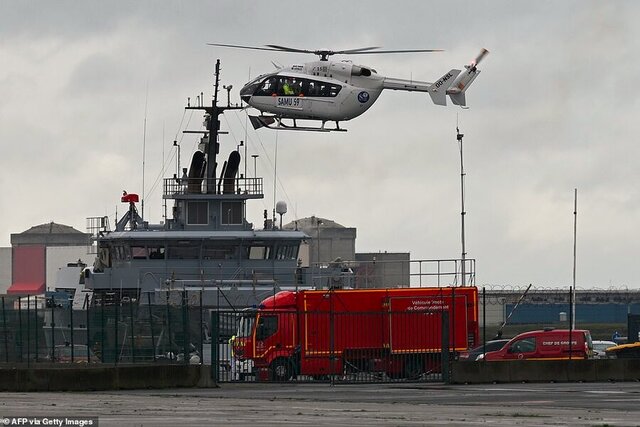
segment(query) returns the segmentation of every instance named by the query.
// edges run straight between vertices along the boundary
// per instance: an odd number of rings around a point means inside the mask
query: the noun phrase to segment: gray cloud
[[[445,48],[446,53],[425,55],[358,56],[354,62],[371,65],[384,75],[429,81],[467,62],[484,46],[492,52],[482,65],[483,73],[468,93],[471,110],[435,107],[425,95],[386,92],[365,115],[346,124],[347,134],[311,134],[244,131],[245,115],[230,113],[222,124],[232,132],[223,141],[222,153],[247,138],[250,153],[259,153],[258,172],[265,176],[266,198],[250,207],[251,221],[260,225],[262,209],[272,208],[274,149],[278,143],[278,199],[288,198],[290,219],[317,214],[358,229],[358,251],[409,250],[414,258],[446,258],[459,256],[459,160],[455,138],[456,118],[464,131],[467,174],[467,238],[469,255],[478,259],[478,282],[566,286],[571,280],[573,189],[579,188],[578,282],[584,286],[638,286],[636,225],[640,217],[638,125],[638,87],[636,80],[640,34],[635,22],[640,6],[631,1],[581,1],[405,2],[397,4],[324,1],[320,5],[289,1],[271,4],[233,1],[169,2],[65,2],[26,1],[0,3],[0,141],[2,145],[0,245],[8,245],[9,234],[52,219],[83,230],[86,216],[109,214],[112,219],[122,190],[142,193],[141,159],[145,105],[147,110],[147,215],[156,223],[162,216],[159,188],[149,191],[164,162],[169,173],[175,169],[173,138],[182,142],[184,159],[196,144],[195,138],[181,135],[182,128],[198,128],[202,118],[181,111],[187,98],[210,92],[215,58],[223,59],[223,80],[237,89],[252,76],[272,69],[270,62],[297,63],[312,59],[307,56],[213,48],[207,42],[259,45],[273,43],[303,48],[347,48],[376,45],[392,48]]]

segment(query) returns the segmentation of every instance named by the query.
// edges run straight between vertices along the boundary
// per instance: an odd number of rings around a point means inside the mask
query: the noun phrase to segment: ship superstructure
[[[220,117],[225,111],[245,108],[235,105],[218,106],[218,96],[220,62],[217,61],[212,105],[188,105],[186,109],[204,111],[204,130],[184,132],[202,133],[200,147],[193,155],[189,168],[183,169],[182,175],[164,179],[163,198],[168,202],[173,202],[172,217],[163,224],[152,225],[144,221],[137,212],[138,195],[123,193],[121,201],[128,204],[128,210],[116,224],[115,230],[109,231],[107,217],[89,218],[88,226],[95,235],[97,256],[94,265],[84,271],[85,286],[93,291],[95,297],[115,300],[141,298],[143,293],[153,293],[157,298],[168,290],[202,291],[204,304],[208,306],[246,307],[261,301],[264,297],[281,289],[324,286],[318,275],[300,264],[299,254],[301,243],[310,237],[301,231],[278,229],[266,216],[263,229],[256,229],[246,219],[246,204],[248,200],[263,198],[263,179],[258,177],[248,177],[238,173],[241,160],[240,152],[233,150],[220,170],[217,162],[220,146]],[[327,277],[328,268],[321,276]]]

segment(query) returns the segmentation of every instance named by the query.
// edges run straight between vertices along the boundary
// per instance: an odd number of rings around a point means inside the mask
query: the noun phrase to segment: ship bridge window
[[[149,255],[149,259],[161,259],[161,260],[165,259],[165,248],[162,246],[150,246],[148,247]]]
[[[219,245],[215,245],[207,243],[203,248],[203,259],[212,260],[221,260],[230,259],[234,258],[235,252],[235,248],[232,246]]]
[[[225,201],[221,203],[221,224],[226,225],[235,225],[242,224],[243,218],[243,202],[239,201]]]
[[[174,246],[170,245],[167,249],[168,257],[170,259],[199,259],[200,249],[199,245],[186,245]]]
[[[253,260],[266,259],[270,259],[271,253],[272,251],[270,246],[254,245],[249,248],[249,259]]]
[[[116,261],[129,261],[131,258],[131,254],[130,249],[128,246],[120,245],[116,245],[111,248],[111,258]]]
[[[131,245],[131,250],[132,258],[135,259],[147,259],[147,248],[144,246],[139,246],[133,245],[132,247]]]
[[[187,203],[187,224],[192,225],[208,225],[208,202],[196,201],[192,201]]]
[[[280,245],[277,249],[275,255],[275,259],[280,260],[286,260],[297,259],[298,249],[298,244],[290,244],[288,245]]]

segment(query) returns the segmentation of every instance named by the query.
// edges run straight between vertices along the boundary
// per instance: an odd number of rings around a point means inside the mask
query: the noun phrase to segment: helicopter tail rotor
[[[465,92],[481,72],[477,67],[482,60],[489,52],[488,50],[483,48],[479,54],[469,65],[465,65],[466,70],[458,75],[457,77],[446,91],[446,94],[450,96],[451,100],[455,105],[466,106],[466,101]]]

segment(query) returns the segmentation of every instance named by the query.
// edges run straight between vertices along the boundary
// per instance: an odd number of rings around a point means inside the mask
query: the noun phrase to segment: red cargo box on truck
[[[443,341],[443,326],[449,331],[446,354],[468,349],[478,344],[478,293],[476,287],[442,287],[438,288],[398,288],[388,289],[284,291],[264,300],[258,309],[243,313],[238,332],[233,342],[234,355],[241,360],[252,360],[260,379],[285,380],[300,375],[322,378],[328,375],[367,372],[382,372],[393,378],[411,378],[439,370]],[[447,313],[448,325],[443,325],[443,313]]]

